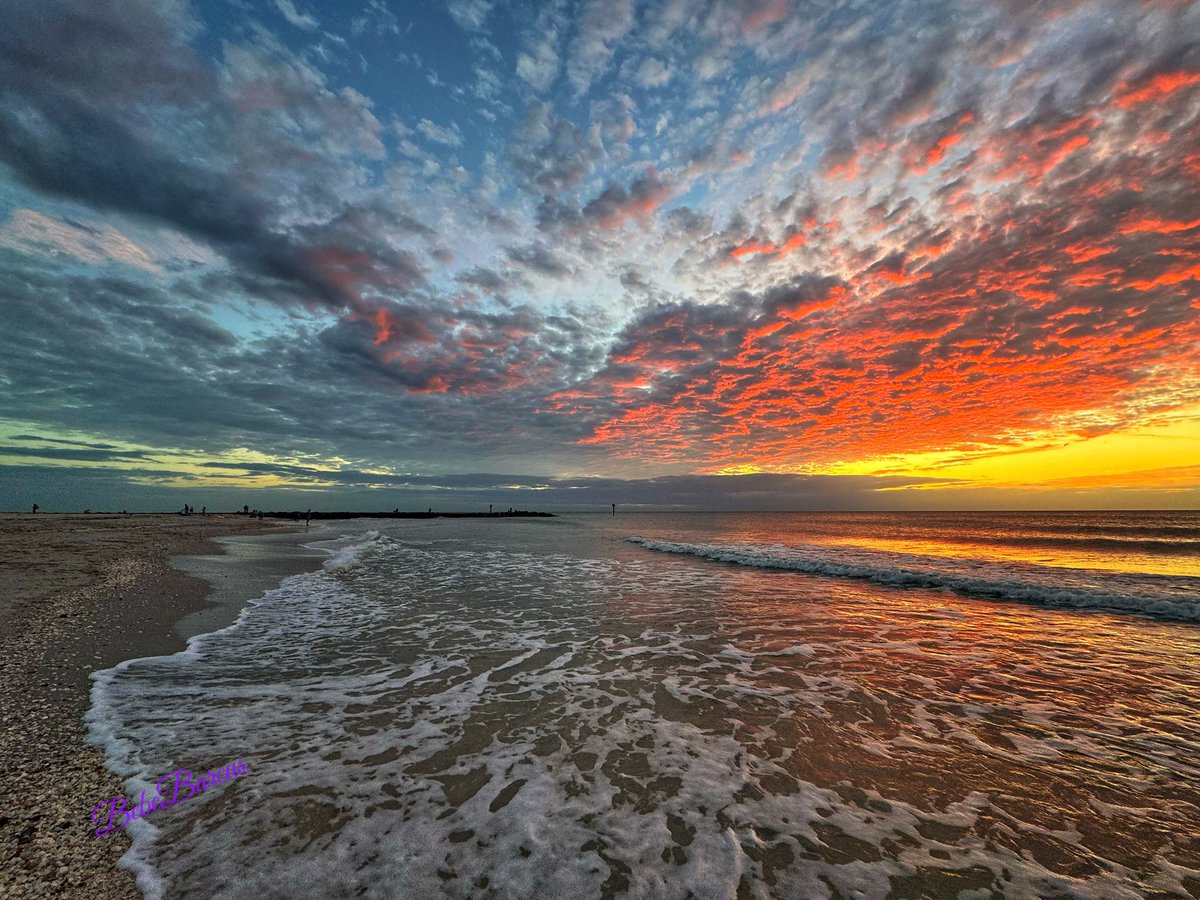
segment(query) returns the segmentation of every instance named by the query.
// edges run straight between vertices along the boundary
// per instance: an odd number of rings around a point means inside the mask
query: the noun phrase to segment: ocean
[[[135,797],[165,773],[245,761],[247,775],[129,825],[134,847],[126,857],[147,897],[585,898],[1200,897],[1200,513],[622,514],[540,519],[347,521],[312,539],[330,554],[321,571],[293,577],[248,606],[233,626],[191,640],[182,654],[127,662],[96,675],[88,730]]]

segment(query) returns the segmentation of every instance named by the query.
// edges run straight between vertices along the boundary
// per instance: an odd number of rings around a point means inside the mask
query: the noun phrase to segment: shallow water
[[[224,631],[195,640],[185,654],[124,664],[97,679],[89,726],[133,791],[177,768],[201,770],[242,757],[250,774],[130,826],[136,843],[130,858],[148,895],[178,897],[911,897],[1200,896],[1200,562],[1196,515],[953,516],[645,515],[514,521],[444,520],[386,523],[369,537],[349,523],[326,572],[289,579]]]

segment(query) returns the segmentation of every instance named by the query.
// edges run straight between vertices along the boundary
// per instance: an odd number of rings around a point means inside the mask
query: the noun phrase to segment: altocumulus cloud
[[[376,4],[262,3],[233,24],[209,2],[0,1],[5,27],[0,37],[0,286],[6,326],[0,333],[5,431],[140,448],[105,458],[100,447],[23,453],[24,476],[127,470],[156,448],[224,456],[243,448],[280,462],[255,474],[303,481],[319,469],[322,490],[370,491],[380,484],[328,473],[524,471],[547,499],[639,494],[663,505],[772,503],[769,482],[686,481],[736,469],[803,470],[892,454],[980,449],[1097,436],[1192,409],[1200,399],[1200,154],[1200,11],[1194,3],[1100,0],[801,4],[790,0],[531,4],[457,0],[398,19]],[[809,476],[775,486],[793,505],[857,506],[881,485]],[[344,462],[288,469],[300,457]],[[496,489],[445,481],[437,491]],[[469,76],[444,61],[471,58]],[[568,483],[586,472],[616,479]]]

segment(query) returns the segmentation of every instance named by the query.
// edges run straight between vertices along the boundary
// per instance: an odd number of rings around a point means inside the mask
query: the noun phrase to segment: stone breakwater
[[[239,758],[223,768],[208,771],[197,779],[190,770],[177,770],[159,778],[155,785],[155,796],[147,801],[146,792],[142,791],[139,801],[130,807],[124,796],[117,796],[96,805],[91,812],[91,822],[98,826],[95,832],[97,837],[103,837],[139,818],[143,818],[155,811],[169,808],[216,786],[248,773],[247,765]]]

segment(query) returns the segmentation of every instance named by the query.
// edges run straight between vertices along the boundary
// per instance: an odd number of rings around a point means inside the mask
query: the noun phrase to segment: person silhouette
[[[37,514],[39,510],[39,505],[35,503],[32,507],[32,514]]]
[[[307,510],[305,515],[306,527],[306,532],[309,528],[312,512],[311,508]]]

